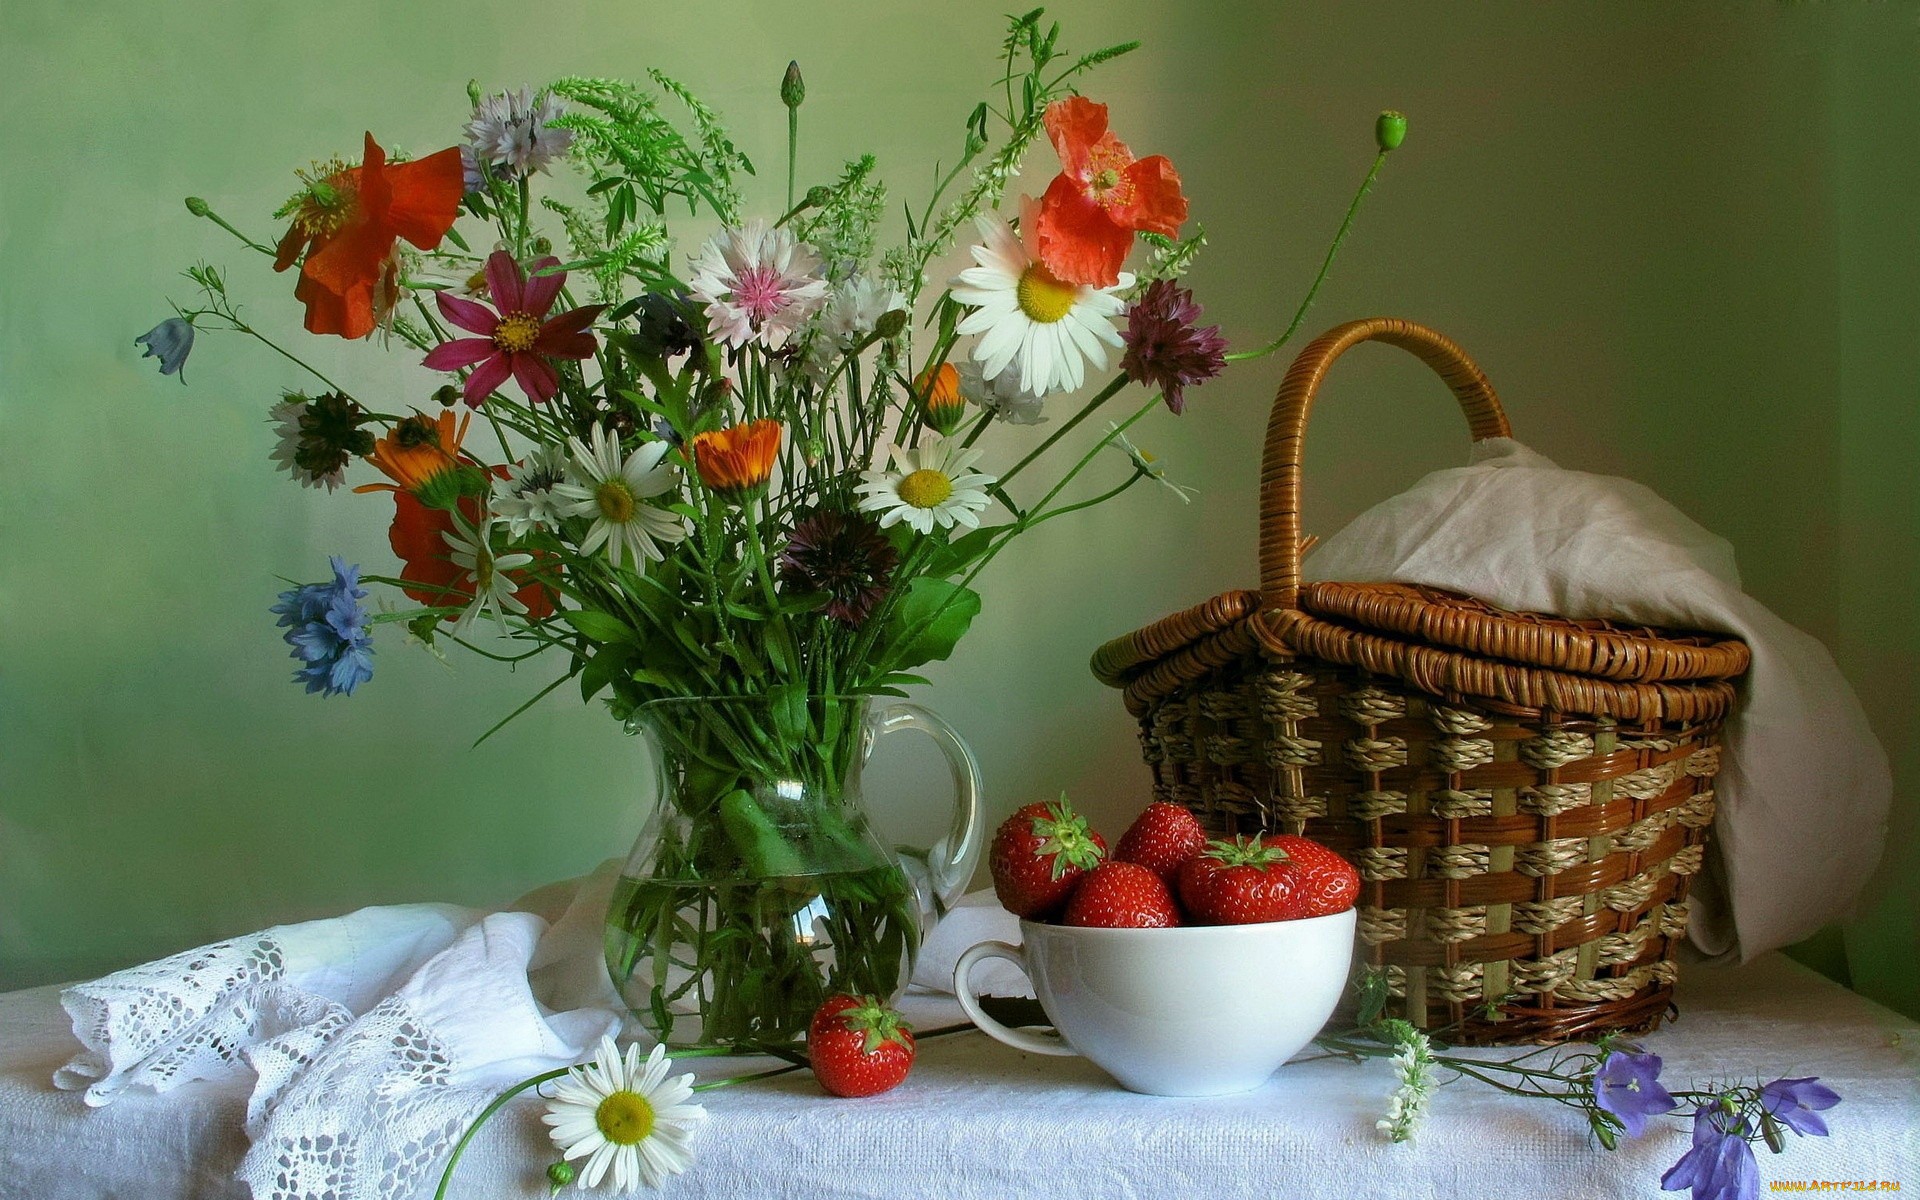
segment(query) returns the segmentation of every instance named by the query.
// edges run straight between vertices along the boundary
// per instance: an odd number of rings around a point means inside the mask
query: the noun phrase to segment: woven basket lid
[[[1405,584],[1321,582],[1301,585],[1297,605],[1310,614],[1351,627],[1515,663],[1601,679],[1635,682],[1718,680],[1739,677],[1747,668],[1750,653],[1744,643],[1718,635],[1670,631],[1605,620],[1576,620],[1544,614],[1503,610],[1475,598],[1437,588]]]

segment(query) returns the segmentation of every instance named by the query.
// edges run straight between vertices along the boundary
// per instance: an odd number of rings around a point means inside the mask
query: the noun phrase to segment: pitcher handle
[[[874,717],[876,737],[900,730],[915,730],[929,735],[941,749],[951,772],[956,790],[956,802],[948,832],[933,845],[926,858],[931,915],[938,918],[964,894],[977,865],[982,846],[979,765],[969,746],[946,721],[921,705],[898,700]]]

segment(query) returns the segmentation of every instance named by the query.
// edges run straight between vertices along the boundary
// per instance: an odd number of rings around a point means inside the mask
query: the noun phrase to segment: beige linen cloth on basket
[[[1303,563],[1304,579],[1419,584],[1452,589],[1505,608],[1731,634],[1747,641],[1753,660],[1725,729],[1717,813],[1706,868],[1693,889],[1692,943],[1707,956],[1746,959],[1804,938],[1846,911],[1882,856],[1891,786],[1887,762],[1857,698],[1823,646],[1742,592],[1732,549],[1646,487],[1628,480],[1567,470],[1508,437],[1476,442],[1470,466],[1433,472],[1406,491],[1370,509],[1323,543]]]

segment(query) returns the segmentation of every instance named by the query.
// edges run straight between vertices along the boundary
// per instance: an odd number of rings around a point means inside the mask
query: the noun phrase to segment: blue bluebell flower
[[[1777,1079],[1761,1088],[1761,1102],[1767,1113],[1800,1135],[1827,1136],[1830,1130],[1818,1112],[1834,1107],[1842,1098],[1815,1077]]]
[[[134,339],[135,344],[147,347],[141,357],[156,357],[160,359],[160,371],[162,375],[178,374],[184,384],[182,368],[194,345],[195,328],[191,321],[177,316],[162,321],[146,333]]]
[[[279,601],[269,609],[280,617],[276,625],[287,630],[283,638],[292,648],[292,656],[302,664],[293,675],[294,682],[304,683],[308,693],[349,694],[373,675],[371,638],[365,609],[359,603],[368,593],[358,586],[359,566],[346,564],[338,555],[329,559],[335,577],[330,582],[306,585],[280,593]]]
[[[1701,1105],[1695,1111],[1691,1149],[1661,1177],[1662,1191],[1692,1190],[1692,1200],[1755,1200],[1759,1192],[1758,1166],[1748,1139],[1749,1127],[1745,1117],[1730,1115],[1718,1100]]]
[[[1593,1093],[1596,1106],[1617,1118],[1628,1136],[1637,1138],[1643,1134],[1647,1117],[1672,1112],[1679,1104],[1657,1079],[1663,1063],[1660,1056],[1639,1052],[1637,1047],[1610,1052],[1593,1078]]]

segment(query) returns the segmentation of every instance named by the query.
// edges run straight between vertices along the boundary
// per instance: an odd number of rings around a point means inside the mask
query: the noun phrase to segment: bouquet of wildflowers
[[[370,516],[385,523],[398,574],[373,574],[334,558],[331,580],[288,590],[274,608],[309,692],[348,695],[373,675],[373,630],[393,622],[436,651],[445,642],[509,665],[553,653],[565,667],[540,695],[572,681],[623,720],[650,713],[676,764],[677,823],[616,909],[610,946],[617,977],[651,962],[650,984],[629,999],[663,1031],[688,995],[709,1012],[708,1037],[790,1036],[826,988],[887,995],[901,983],[918,934],[904,882],[854,812],[830,802],[867,735],[854,706],[925,681],[914,671],[951,653],[982,605],[975,581],[1007,544],[1046,522],[1165,476],[1125,435],[1159,407],[1179,415],[1189,395],[1234,357],[1179,279],[1204,241],[1169,158],[1136,156],[1079,86],[1128,44],[1070,57],[1037,11],[1013,20],[1000,47],[1000,75],[898,230],[882,228],[889,197],[870,155],[802,191],[793,164],[805,87],[796,66],[780,82],[789,129],[785,200],[774,207],[748,202],[752,165],[708,107],[658,71],[647,86],[587,77],[486,96],[475,86],[461,144],[406,158],[367,135],[358,161],[330,160],[300,172],[276,241],[255,240],[196,198],[187,204],[291,276],[308,331],[410,356],[443,379],[417,396],[371,395],[333,380],[247,321],[222,270],[194,267],[198,298],[140,340],[177,373],[199,329],[229,330],[268,343],[308,377],[271,407],[275,462],[301,486],[335,492],[356,472]],[[1028,151],[1045,140],[1059,163],[1038,198],[1005,194]],[[977,442],[995,424],[1033,428],[1032,444],[1013,462],[988,462]],[[1059,448],[1087,419],[1133,385],[1146,391],[1089,443]],[[824,892],[838,954],[823,968],[809,947]],[[412,605],[368,612],[367,584],[398,590]],[[936,261],[964,243],[969,265],[936,279]],[[1374,173],[1405,128],[1385,118]],[[1113,473],[1097,487],[1072,487],[1105,461]],[[688,884],[729,884],[691,899]],[[793,794],[754,781],[794,781]]]

